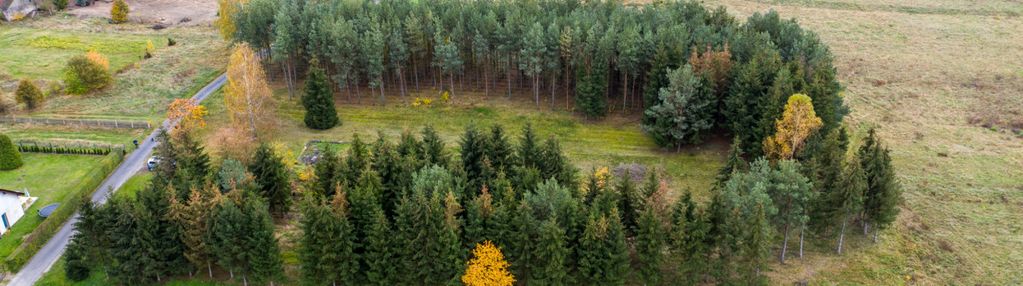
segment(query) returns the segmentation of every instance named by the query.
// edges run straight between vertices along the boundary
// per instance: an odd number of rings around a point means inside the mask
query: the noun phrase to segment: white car
[[[154,170],[161,161],[161,158],[158,156],[153,156],[148,159],[146,164],[147,168],[147,170],[152,171]]]

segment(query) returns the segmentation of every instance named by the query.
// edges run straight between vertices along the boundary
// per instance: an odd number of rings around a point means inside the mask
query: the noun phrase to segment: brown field
[[[704,3],[711,6],[722,5],[739,18],[774,8],[785,18],[795,18],[805,27],[817,32],[831,47],[848,102],[854,111],[846,120],[861,136],[865,127],[876,126],[891,149],[905,191],[902,212],[893,230],[884,234],[877,245],[863,239],[854,242],[853,250],[841,257],[828,252],[831,238],[813,245],[811,254],[788,265],[772,265],[771,280],[781,285],[804,280],[814,284],[1018,285],[1023,281],[1023,154],[1023,66],[1023,1],[918,0],[898,1],[872,0],[766,0],[762,1],[712,0]]]

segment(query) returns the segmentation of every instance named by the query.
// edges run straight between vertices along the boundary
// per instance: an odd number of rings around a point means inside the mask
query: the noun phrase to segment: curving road
[[[61,228],[23,267],[7,284],[11,286],[30,286],[36,283],[53,265],[60,258],[74,231],[73,226],[78,219],[77,212]],[[91,199],[94,203],[101,204],[105,202],[110,194],[121,187],[127,180],[143,168],[145,162],[152,152],[157,144],[154,139],[158,134],[160,129],[156,129],[140,143],[139,148],[128,154],[122,162],[101,184],[93,194]],[[226,83],[226,75],[222,74],[209,84],[197,92],[192,98],[198,102],[202,101]],[[161,124],[163,129],[169,129],[178,123],[167,120]]]

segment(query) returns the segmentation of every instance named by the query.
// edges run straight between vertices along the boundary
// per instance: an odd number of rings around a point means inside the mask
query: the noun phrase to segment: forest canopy
[[[626,5],[619,1],[447,1],[296,1],[251,0],[243,4],[223,0],[221,10],[229,13],[234,25],[221,25],[223,34],[270,52],[271,62],[279,64],[290,93],[294,93],[297,69],[307,67],[313,58],[324,69],[334,91],[361,98],[361,87],[372,89],[383,101],[387,86],[405,97],[409,89],[419,90],[426,86],[448,91],[455,100],[464,89],[509,95],[527,89],[536,105],[564,106],[588,117],[600,117],[609,113],[642,114],[644,128],[662,147],[696,143],[712,131],[726,131],[740,138],[741,148],[754,157],[761,155],[763,140],[771,135],[788,97],[797,93],[808,95],[823,123],[821,135],[839,126],[847,110],[843,102],[829,50],[813,32],[802,29],[794,20],[782,20],[776,12],[756,13],[741,23],[721,8],[709,10],[697,2],[667,1],[644,5]]]

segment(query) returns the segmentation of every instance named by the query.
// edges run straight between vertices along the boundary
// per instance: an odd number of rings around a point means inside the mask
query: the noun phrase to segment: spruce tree
[[[839,230],[839,235],[836,250],[838,254],[842,253],[846,229],[849,222],[858,213],[862,210],[863,204],[863,196],[867,186],[867,180],[866,175],[858,161],[855,158],[846,164],[840,179],[839,188],[828,194],[827,204],[834,207],[828,216],[832,222],[840,225]]]
[[[530,271],[529,283],[540,285],[567,285],[570,281],[568,275],[570,271],[568,264],[568,260],[571,253],[571,249],[568,244],[565,230],[559,225],[555,217],[551,217],[540,224],[537,228],[536,241],[531,255],[530,268],[534,270]]]
[[[629,236],[634,236],[636,232],[638,223],[638,218],[643,211],[643,197],[640,193],[641,191],[637,189],[630,173],[627,171],[616,178],[615,191],[619,199],[617,209],[620,210],[622,216],[621,219],[626,231]]]
[[[395,146],[385,138],[382,132],[373,147],[373,156],[371,164],[372,168],[377,174],[381,182],[380,197],[380,204],[385,212],[392,212],[397,202],[398,198],[400,192],[411,184],[411,173],[403,164],[401,155],[395,150]]]
[[[486,136],[474,126],[469,126],[461,138],[460,142],[462,167],[469,181],[468,189],[478,191],[488,180],[487,174],[486,170],[491,167],[487,166],[489,160],[486,156],[490,148]]]
[[[389,224],[388,219],[383,211],[377,209],[374,213],[373,223],[371,224],[366,232],[366,236],[362,258],[365,262],[365,270],[366,282],[372,285],[394,285],[396,282],[396,276],[399,270],[394,263],[396,258],[395,253],[395,246],[393,234]]]
[[[250,226],[245,214],[234,198],[223,200],[214,210],[208,238],[210,242],[211,249],[219,265],[230,273],[233,280],[237,274],[243,275],[243,281],[247,281],[247,274],[249,259],[246,246],[244,242],[250,231]],[[232,194],[233,197],[237,197],[241,194]]]
[[[371,156],[369,148],[365,142],[361,140],[359,134],[355,134],[345,157],[339,171],[341,179],[339,179],[342,187],[347,188],[355,186],[365,170],[370,166],[371,160]]]
[[[444,166],[448,166],[450,158],[443,141],[436,132],[436,131],[432,126],[428,125],[422,130],[422,146],[423,150],[422,159],[426,166],[433,165]]]
[[[662,264],[666,242],[664,224],[653,208],[646,208],[639,218],[636,234],[635,244],[636,254],[639,264],[638,274],[641,281],[646,285],[658,285],[662,279],[661,275],[662,271]]]
[[[91,269],[90,261],[88,259],[87,252],[88,252],[86,238],[84,233],[80,231],[74,234],[67,246],[63,257],[65,264],[65,276],[72,281],[82,281],[89,277]]]
[[[864,193],[863,215],[865,235],[872,226],[874,232],[873,239],[876,243],[879,230],[886,228],[894,221],[899,212],[898,205],[901,200],[901,187],[895,176],[888,149],[884,147],[877,137],[875,129],[868,131],[868,136],[864,141],[857,154],[866,177],[867,187]]]
[[[281,156],[275,153],[270,146],[264,143],[257,148],[248,169],[255,177],[255,181],[258,188],[257,193],[267,200],[271,213],[277,215],[281,215],[289,211],[291,200],[291,190],[289,172]]]
[[[629,267],[628,248],[625,241],[625,234],[617,210],[612,210],[610,214],[592,214],[579,241],[577,248],[578,256],[578,270],[583,283],[597,285],[624,285],[627,277]]]
[[[304,118],[304,122],[306,126],[313,129],[324,130],[329,129],[340,124],[335,107],[332,93],[323,71],[317,65],[318,61],[313,60],[310,65],[306,81],[305,93],[302,98],[302,104],[306,110]]]
[[[4,134],[0,134],[0,170],[4,171],[17,169],[24,164],[20,153],[16,145],[14,145],[8,136]]]
[[[491,127],[491,131],[488,138],[488,148],[486,150],[486,156],[490,161],[495,172],[508,172],[514,164],[514,152],[513,148],[509,142],[504,130],[502,126],[496,124]]]
[[[340,160],[337,155],[336,151],[328,147],[317,160],[314,165],[314,173],[316,177],[314,188],[315,192],[326,198],[330,198],[334,196],[334,193],[340,183],[339,178],[340,168],[339,164]]]
[[[248,197],[245,206],[246,218],[249,225],[249,230],[243,243],[246,247],[246,256],[249,260],[249,268],[246,272],[251,273],[254,281],[259,282],[269,282],[270,286],[283,277],[283,263],[277,239],[274,234],[274,228],[268,208],[264,205],[261,198],[255,197]]]

